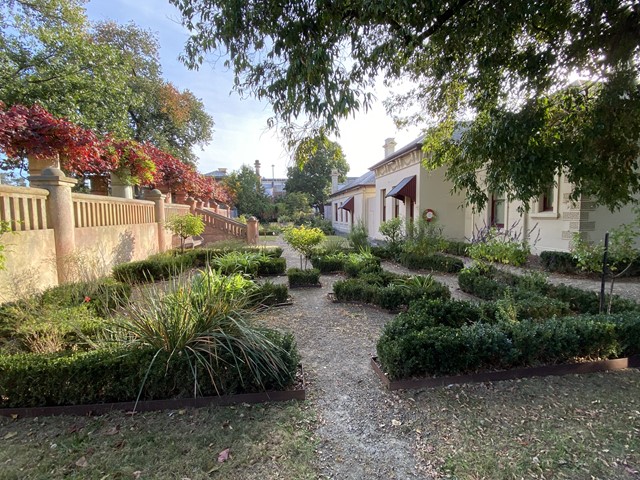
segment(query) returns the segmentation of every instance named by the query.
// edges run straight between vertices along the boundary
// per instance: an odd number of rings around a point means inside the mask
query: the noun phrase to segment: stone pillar
[[[195,208],[202,208],[204,207],[204,203],[203,200],[199,199],[197,199],[195,204]]]
[[[116,197],[130,199],[134,199],[133,191],[133,187],[123,182],[121,178],[111,172],[111,196]]]
[[[41,176],[44,169],[48,168],[52,168],[59,169],[60,165],[59,155],[55,154],[54,156],[45,158],[40,158],[33,155],[28,155],[28,168],[30,176]]]
[[[58,168],[48,167],[41,171],[40,175],[29,177],[30,184],[34,187],[49,190],[49,195],[46,203],[49,226],[54,230],[58,283],[62,284],[74,281],[72,264],[73,260],[72,255],[75,250],[75,229],[72,194],[71,189],[78,181],[68,177]]]
[[[176,204],[187,204],[187,194],[182,192],[178,193],[175,193],[174,195]]]
[[[196,202],[192,197],[188,197],[186,200],[186,204],[189,205],[190,209],[190,213],[194,213],[195,211]]]
[[[145,193],[145,198],[155,203],[154,210],[158,231],[158,250],[160,253],[165,251],[168,249],[167,245],[165,225],[166,221],[165,212],[165,197],[159,189],[155,189]]]
[[[105,176],[95,175],[90,177],[91,191],[90,189],[91,194],[95,195],[106,196],[108,195],[108,178]]]
[[[258,220],[253,216],[247,220],[247,243],[250,245],[258,245],[259,235]]]

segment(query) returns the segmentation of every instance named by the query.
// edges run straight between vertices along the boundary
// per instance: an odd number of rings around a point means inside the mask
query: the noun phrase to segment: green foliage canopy
[[[261,183],[260,178],[249,166],[243,165],[239,170],[233,172],[224,178],[222,182],[229,191],[234,200],[233,203],[237,209],[239,215],[253,215],[262,219],[269,205],[269,200]]]
[[[432,153],[428,166],[449,166],[449,175],[458,189],[466,189],[469,201],[479,207],[487,202],[487,190],[505,190],[512,199],[529,200],[542,194],[562,171],[575,186],[574,197],[588,195],[611,208],[619,207],[640,191],[639,164],[640,101],[638,60],[640,55],[640,4],[627,0],[450,0],[439,2],[404,2],[394,0],[241,1],[229,3],[222,0],[169,0],[182,11],[184,25],[192,32],[183,57],[188,66],[197,68],[211,51],[228,53],[235,76],[234,90],[271,102],[275,116],[290,134],[296,121],[308,119],[307,127],[336,131],[339,121],[372,104],[371,85],[375,79],[411,81],[416,87],[390,100],[388,107],[402,116],[399,121],[439,127],[430,133],[426,145]],[[567,88],[575,75],[596,81],[598,85]],[[450,138],[459,121],[468,121],[468,129],[455,144]],[[475,174],[480,169],[486,170],[486,183]]]
[[[210,142],[213,123],[200,100],[187,90],[181,91],[162,78],[158,52],[159,46],[155,35],[133,24],[121,25],[111,22],[89,23],[80,0],[15,0],[0,5],[0,98],[8,105],[18,104],[31,105],[38,103],[55,116],[62,117],[103,134],[110,133],[118,137],[146,141],[186,162],[194,163],[196,159],[192,149]]]
[[[285,189],[288,193],[299,192],[306,193],[312,206],[321,210],[330,192],[331,182],[331,173],[334,168],[339,172],[339,179],[344,180],[349,167],[341,147],[338,143],[329,140],[323,136],[307,138],[301,141],[294,155],[295,166],[288,168],[287,179]]]

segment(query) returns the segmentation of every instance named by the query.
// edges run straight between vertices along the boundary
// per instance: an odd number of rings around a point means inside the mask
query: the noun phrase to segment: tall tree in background
[[[200,100],[187,90],[182,91],[162,78],[156,36],[134,24],[121,25],[111,22],[89,24],[80,0],[14,0],[0,5],[0,99],[9,105],[18,103],[28,105],[39,103],[55,116],[62,117],[103,134],[109,132],[120,137],[149,142],[188,163],[196,163],[194,148],[210,142],[213,123]]]
[[[372,104],[371,85],[380,76],[392,84],[395,80],[413,81],[415,89],[390,101],[388,106],[403,117],[398,120],[432,127],[425,145],[434,153],[428,167],[448,166],[450,177],[458,188],[467,190],[471,202],[480,207],[487,202],[486,190],[505,190],[511,198],[527,201],[541,194],[561,172],[575,185],[573,196],[588,195],[611,208],[619,207],[640,192],[640,3],[629,0],[451,0],[436,2],[399,2],[395,0],[347,0],[275,1],[171,0],[183,13],[183,24],[193,32],[183,56],[188,66],[196,69],[210,52],[229,52],[236,77],[234,88],[243,95],[248,93],[271,103],[277,121],[291,134],[295,121],[308,120],[307,127],[337,131],[339,121]],[[575,75],[596,81],[598,85],[568,89]],[[451,142],[454,130],[464,120],[468,128]],[[486,172],[486,182],[476,174],[481,170]]]
[[[244,165],[237,171],[235,171],[222,179],[223,184],[228,190],[232,197],[233,203],[237,209],[239,215],[254,215],[262,220],[269,204],[269,199],[266,195],[261,183],[260,178],[251,167]]]
[[[158,50],[159,46],[156,38],[152,33],[141,28],[132,23],[121,25],[111,22],[101,22],[94,25],[93,36],[101,44],[106,44],[116,48],[126,58],[129,70],[128,81],[129,88],[137,97],[127,106],[133,138],[139,141],[148,141],[186,162],[195,164],[196,157],[193,151],[194,147],[206,145],[211,139],[213,120],[206,112],[203,103],[188,90],[181,91],[172,84],[162,79]]]
[[[288,193],[299,192],[306,194],[312,207],[322,211],[331,187],[331,173],[333,169],[338,169],[340,182],[344,180],[349,167],[340,145],[322,136],[304,139],[298,146],[294,155],[294,166],[288,168],[287,179],[285,189]]]

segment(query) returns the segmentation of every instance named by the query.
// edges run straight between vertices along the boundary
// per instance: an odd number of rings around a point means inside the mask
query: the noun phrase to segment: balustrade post
[[[75,228],[73,207],[72,188],[77,182],[77,180],[66,176],[59,168],[49,167],[42,170],[39,175],[30,176],[29,181],[31,186],[47,190],[49,194],[46,205],[48,224],[54,231],[58,283],[60,284],[74,281],[72,265],[74,261],[71,257],[75,251]]]
[[[157,223],[158,233],[158,251],[163,252],[167,250],[167,245],[165,225],[166,221],[165,208],[165,197],[160,190],[155,189],[145,193],[145,198],[154,202],[154,206],[155,222]]]
[[[188,197],[186,200],[186,204],[189,205],[190,209],[190,213],[194,213],[195,211],[196,206],[196,202],[192,197]]]
[[[259,237],[258,221],[255,216],[251,216],[247,221],[247,243],[250,245],[257,245]]]
[[[133,187],[122,180],[117,174],[111,173],[111,193],[113,197],[117,197],[121,198],[132,199],[134,198],[133,191]]]

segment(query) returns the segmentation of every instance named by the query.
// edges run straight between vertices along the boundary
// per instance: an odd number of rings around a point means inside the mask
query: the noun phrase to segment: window
[[[498,193],[493,193],[491,196],[490,226],[495,226],[499,228],[504,228],[505,220],[505,199],[504,194]]]
[[[387,218],[386,211],[386,189],[382,189],[381,192],[381,218],[382,222],[386,221],[386,216]]]
[[[410,220],[414,221],[414,211],[415,205],[411,198],[407,197],[406,198],[408,199],[409,207],[409,216]]]
[[[338,222],[338,203],[334,203],[334,221]]]
[[[394,203],[393,201],[394,209],[394,218],[398,218],[400,216],[399,214],[400,210],[399,206],[400,202],[397,198],[394,198]]]
[[[550,185],[541,196],[539,200],[538,206],[538,212],[554,212],[555,194],[554,196],[555,190],[554,185]]]

